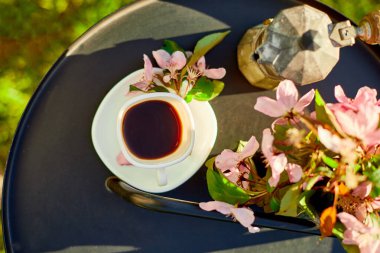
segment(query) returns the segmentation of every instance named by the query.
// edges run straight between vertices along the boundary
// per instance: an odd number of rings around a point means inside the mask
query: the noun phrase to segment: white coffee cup
[[[122,153],[129,162],[136,167],[147,169],[155,169],[157,172],[157,181],[158,185],[163,186],[167,184],[168,178],[164,168],[166,168],[182,161],[190,155],[194,145],[195,135],[195,126],[192,114],[188,105],[181,97],[175,94],[163,92],[155,92],[153,93],[142,93],[134,96],[124,103],[119,112],[117,120],[117,136],[120,148]],[[156,159],[146,159],[138,157],[131,151],[126,142],[123,132],[123,122],[126,114],[129,109],[141,103],[154,100],[163,101],[169,103],[176,111],[179,117],[181,124],[181,135],[180,142],[175,150],[169,154]]]

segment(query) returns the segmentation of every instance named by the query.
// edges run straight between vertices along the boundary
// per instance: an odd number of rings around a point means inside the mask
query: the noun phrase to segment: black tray
[[[274,229],[264,229],[259,234],[247,234],[245,229],[236,224],[154,212],[136,207],[107,192],[103,182],[111,174],[101,161],[93,148],[90,133],[93,116],[106,93],[122,78],[135,70],[142,68],[142,55],[161,47],[163,39],[172,38],[188,49],[192,49],[196,41],[206,34],[216,31],[230,29],[231,33],[222,43],[207,55],[208,65],[217,67],[223,65],[227,70],[226,87],[222,94],[211,103],[218,118],[218,138],[211,155],[219,153],[223,148],[233,148],[239,139],[247,139],[252,135],[260,136],[263,129],[269,126],[271,120],[254,112],[253,107],[258,96],[273,94],[273,92],[260,90],[249,85],[237,68],[236,47],[245,30],[260,23],[265,19],[274,16],[282,9],[304,2],[283,0],[197,1],[181,0],[171,2],[141,1],[127,7],[106,18],[87,32],[70,47],[54,65],[42,82],[28,105],[18,128],[10,154],[5,175],[3,206],[3,224],[7,252],[37,252],[56,251],[79,252],[123,252],[135,250],[146,252],[199,252],[224,250],[238,252],[259,251],[276,252],[335,252],[343,251],[338,241],[330,237],[319,243],[319,237],[295,232],[286,232]],[[365,85],[380,89],[379,46],[369,47],[358,41],[354,46],[342,49],[339,63],[324,81],[301,88],[302,92],[317,87],[327,101],[333,101],[333,89],[336,84],[342,84],[348,96],[354,96],[358,88]],[[182,186],[163,195],[195,201],[209,201],[205,176],[206,168],[201,168],[198,173]],[[343,16],[319,3],[307,1],[312,5],[327,12],[336,21],[345,20]]]

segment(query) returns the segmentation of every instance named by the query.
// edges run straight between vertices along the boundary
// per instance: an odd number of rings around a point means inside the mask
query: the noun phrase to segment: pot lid
[[[287,9],[282,10],[273,20],[269,26],[263,39],[263,43],[257,50],[259,57],[258,63],[264,64],[272,70],[274,74],[294,81],[300,84],[307,84],[321,80],[327,76],[339,59],[339,48],[334,46],[329,37],[329,25],[331,28],[332,22],[328,15],[318,10],[307,5],[303,5]]]

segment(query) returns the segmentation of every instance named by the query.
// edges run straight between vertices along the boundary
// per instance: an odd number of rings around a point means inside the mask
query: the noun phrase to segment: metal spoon
[[[110,177],[106,179],[105,184],[106,188],[111,192],[115,193],[124,199],[133,204],[140,207],[156,211],[175,214],[222,221],[229,222],[233,222],[232,219],[216,212],[208,212],[200,209],[197,202],[190,201],[166,197],[141,191],[129,185],[116,177]],[[259,212],[255,212],[255,219],[254,226],[263,227],[282,230],[305,233],[309,234],[320,235],[319,229],[311,222],[302,219],[280,216],[276,216]]]

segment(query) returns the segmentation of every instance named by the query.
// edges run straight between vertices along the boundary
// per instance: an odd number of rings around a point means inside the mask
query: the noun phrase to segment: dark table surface
[[[264,128],[269,126],[270,119],[256,114],[253,109],[257,96],[273,94],[250,86],[238,70],[236,59],[236,47],[245,30],[278,13],[281,9],[301,3],[297,1],[278,0],[200,1],[179,0],[171,2],[141,1],[119,11],[105,19],[91,29],[73,44],[56,63],[44,79],[30,102],[18,128],[7,165],[4,187],[3,212],[5,241],[8,252],[126,252],[131,251],[160,252],[338,252],[343,250],[336,239],[327,238],[320,242],[318,236],[263,228],[259,234],[249,234],[238,224],[207,220],[150,211],[133,206],[107,191],[104,186],[104,180],[111,174],[97,155],[91,141],[91,127],[94,115],[104,96],[120,79],[143,66],[142,55],[161,47],[163,39],[172,38],[188,49],[192,49],[198,39],[211,32],[230,29],[231,33],[224,41],[207,55],[208,65],[213,66],[224,66],[227,70],[226,87],[222,94],[211,103],[218,120],[218,138],[211,154],[216,154],[225,148],[233,148],[237,140],[260,134]],[[380,89],[378,47],[368,47],[359,42],[355,46],[341,49],[341,59],[330,75],[323,82],[300,88],[304,92],[311,88],[318,88],[327,101],[332,101],[335,84],[342,84],[349,96],[354,96],[358,88],[365,85]],[[191,179],[178,188],[162,195],[197,201],[209,201],[205,177],[205,168],[201,168]],[[335,20],[343,20],[342,16],[331,10],[326,9]],[[319,3],[309,2],[321,8]],[[242,124],[230,124],[239,120]]]

